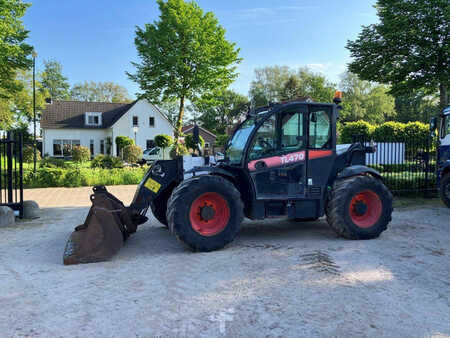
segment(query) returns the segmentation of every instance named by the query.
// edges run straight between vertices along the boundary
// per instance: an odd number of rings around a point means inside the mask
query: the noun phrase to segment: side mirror
[[[434,132],[436,130],[437,126],[437,119],[436,117],[432,117],[430,120],[430,132]]]
[[[311,113],[310,121],[314,123],[318,122],[317,121],[317,115],[314,111],[313,113]]]

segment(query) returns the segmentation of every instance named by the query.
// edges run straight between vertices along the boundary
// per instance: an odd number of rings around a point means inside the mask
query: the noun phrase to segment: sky
[[[376,12],[373,6],[376,0],[349,0],[343,1],[317,0],[196,0],[205,11],[212,11],[226,30],[226,38],[240,47],[240,57],[244,58],[238,68],[239,77],[230,87],[247,96],[255,68],[276,65],[284,65],[295,68],[308,66],[312,70],[323,74],[334,83],[338,83],[340,74],[345,71],[346,65],[350,60],[349,52],[345,47],[347,40],[356,38],[362,26],[377,22]],[[126,87],[132,97],[139,91],[138,85],[127,78],[125,72],[134,72],[131,61],[139,62],[134,44],[135,26],[141,27],[158,19],[159,11],[155,0],[35,0],[24,17],[24,26],[30,31],[28,42],[34,46],[38,55],[37,62],[37,71],[43,70],[43,60],[57,60],[62,64],[63,72],[71,84],[87,81],[112,81]]]

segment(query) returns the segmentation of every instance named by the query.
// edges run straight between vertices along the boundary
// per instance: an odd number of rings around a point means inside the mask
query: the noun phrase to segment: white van
[[[155,161],[160,160],[166,159],[166,160],[170,159],[170,147],[168,147],[163,150],[164,149],[157,147],[153,147],[155,148],[148,149],[143,152],[143,154],[142,159],[148,163],[151,163]]]

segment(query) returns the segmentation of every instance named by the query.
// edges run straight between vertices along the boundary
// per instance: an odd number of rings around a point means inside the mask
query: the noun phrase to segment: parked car
[[[166,159],[170,159],[170,149],[169,147],[164,149],[157,147],[155,147],[150,149],[146,149],[143,153],[142,160],[148,163],[151,163],[158,160]]]

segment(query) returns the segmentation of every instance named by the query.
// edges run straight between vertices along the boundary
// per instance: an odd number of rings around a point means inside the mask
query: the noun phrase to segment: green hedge
[[[421,122],[415,122],[403,123],[390,121],[379,125],[372,125],[364,121],[348,122],[344,125],[340,126],[339,131],[340,137],[339,139],[340,143],[352,143],[353,137],[361,135],[368,140],[372,139],[377,142],[404,142],[408,143],[412,142],[416,144],[426,144],[429,137],[429,126]]]
[[[95,168],[66,169],[60,168],[42,168],[37,171],[35,176],[31,170],[24,172],[24,188],[66,187],[92,186],[97,185],[117,185],[138,184],[142,179],[148,168],[147,166],[136,168],[107,169]]]

